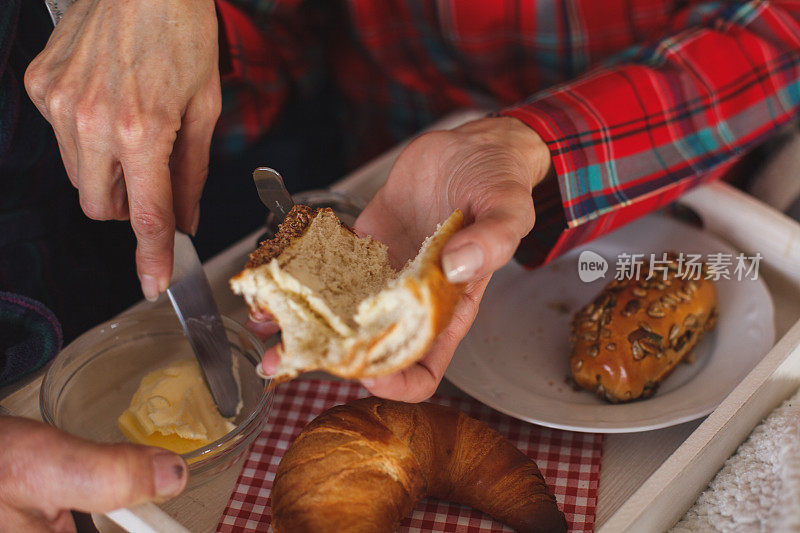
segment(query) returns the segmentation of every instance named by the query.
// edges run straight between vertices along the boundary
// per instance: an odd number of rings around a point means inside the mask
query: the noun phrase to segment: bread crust
[[[578,312],[572,320],[570,342],[573,347],[570,362],[572,377],[577,385],[595,392],[609,402],[628,401],[651,396],[659,384],[689,353],[705,332],[713,328],[716,316],[717,296],[713,282],[705,278],[706,270],[702,270],[698,280],[678,276],[676,256],[671,254],[672,261],[665,280],[660,272],[652,279],[612,280],[597,297]]]
[[[452,236],[463,227],[464,219],[461,210],[456,210],[441,226],[432,237],[420,266],[423,275],[416,277],[411,277],[406,280],[407,287],[415,296],[418,301],[430,309],[429,320],[430,337],[420,349],[395,364],[371,372],[363,377],[379,377],[392,374],[409,366],[422,358],[427,352],[440,333],[449,325],[456,306],[463,294],[464,284],[449,283],[441,266],[442,250]],[[382,334],[388,336],[389,328]]]
[[[419,499],[428,496],[472,506],[520,531],[559,532],[567,530],[567,524],[535,463],[494,430],[456,409],[427,403],[409,404],[370,397],[332,408],[320,415],[303,430],[287,451],[278,467],[272,493],[272,525],[276,533],[294,532],[393,532],[402,518],[409,514]]]

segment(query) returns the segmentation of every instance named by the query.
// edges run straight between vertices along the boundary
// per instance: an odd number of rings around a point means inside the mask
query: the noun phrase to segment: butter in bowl
[[[175,314],[169,309],[125,314],[99,325],[77,338],[56,357],[45,374],[40,393],[40,408],[44,421],[71,434],[98,442],[136,442],[161,446],[180,453],[188,463],[190,476],[188,489],[193,489],[232,467],[241,460],[267,420],[272,402],[272,395],[264,381],[255,374],[254,368],[260,361],[263,351],[261,342],[243,326],[223,316],[226,336],[231,349],[234,376],[240,387],[242,405],[236,416],[226,421],[214,408],[212,416],[207,417],[209,405],[204,406],[203,393],[210,395],[204,382],[197,384],[200,374],[190,345]],[[156,413],[154,420],[162,425],[160,432],[141,424],[152,413]],[[176,409],[157,409],[167,403],[176,405]],[[185,394],[196,397],[182,404]],[[170,390],[174,385],[182,390]]]

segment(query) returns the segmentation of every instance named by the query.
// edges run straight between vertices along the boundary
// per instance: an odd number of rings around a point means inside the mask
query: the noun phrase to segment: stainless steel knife
[[[66,11],[77,0],[45,0],[46,6],[53,22],[54,26],[60,21]]]
[[[272,213],[275,218],[275,222],[279,224],[283,222],[286,216],[295,204],[288,192],[281,176],[277,171],[268,167],[258,167],[253,174],[253,178],[260,198],[262,202]],[[282,337],[279,331],[264,341],[264,349],[270,348],[279,342]]]
[[[278,223],[281,223],[295,204],[288,192],[281,176],[276,170],[268,167],[257,167],[253,173],[253,177],[257,190],[259,196],[262,202],[276,217]]]
[[[210,286],[190,237],[180,231],[176,231],[174,247],[174,260],[172,282],[167,293],[189,341],[194,351],[220,413],[225,417],[235,416],[239,400],[239,388],[233,376],[231,351],[217,306],[212,294]]]

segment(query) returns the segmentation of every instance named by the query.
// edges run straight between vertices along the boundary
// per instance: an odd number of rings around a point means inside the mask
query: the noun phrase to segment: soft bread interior
[[[451,234],[461,227],[462,216],[458,211],[424,243],[419,254],[398,273],[391,268],[385,246],[369,237],[360,238],[340,223],[331,210],[321,209],[307,214],[301,229],[291,212],[284,225],[295,225],[281,231],[274,242],[263,243],[262,248],[278,248],[255,262],[252,258],[246,269],[231,280],[232,289],[245,297],[251,308],[272,313],[282,330],[282,352],[276,378],[283,381],[305,371],[321,369],[343,377],[364,377],[388,374],[411,364],[423,354],[449,316],[460,288],[447,283],[439,265],[442,248]]]
[[[306,233],[278,256],[273,268],[273,275],[280,278],[282,273],[307,289],[309,297],[317,298],[349,327],[355,327],[354,317],[358,306],[365,298],[378,292],[396,274],[389,265],[386,246],[369,238],[362,239],[343,227],[331,210],[323,211],[313,219]],[[291,290],[289,283],[282,283],[287,290]]]

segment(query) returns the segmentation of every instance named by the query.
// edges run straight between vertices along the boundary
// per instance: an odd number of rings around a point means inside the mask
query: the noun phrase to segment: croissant
[[[323,532],[393,532],[403,517],[409,514],[420,499],[426,496],[468,505],[484,512],[518,531],[533,532],[566,532],[567,524],[535,463],[494,430],[456,409],[427,403],[409,404],[370,397],[327,410],[310,423],[287,450],[278,467],[272,493],[273,528],[276,533]]]

